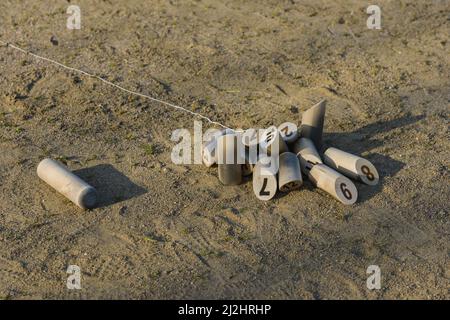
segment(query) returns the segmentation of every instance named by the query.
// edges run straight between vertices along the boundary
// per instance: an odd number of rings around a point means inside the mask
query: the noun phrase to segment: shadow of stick
[[[91,185],[97,190],[99,199],[98,200],[97,208],[105,207],[117,203],[145,194],[147,190],[135,184],[127,177],[112,166],[108,164],[102,164],[74,171],[72,172]]]

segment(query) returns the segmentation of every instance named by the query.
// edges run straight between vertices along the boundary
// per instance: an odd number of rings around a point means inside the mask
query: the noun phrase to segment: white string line
[[[1,44],[7,47],[12,48],[40,60],[46,61],[70,71],[79,73],[86,76],[98,79],[106,84],[116,88],[127,93],[151,100],[158,103],[171,107],[175,109],[181,110],[199,118],[203,119],[212,124],[220,126],[226,129],[230,129],[230,128],[218,122],[214,121],[207,117],[199,113],[191,111],[185,108],[144,94],[134,91],[125,88],[96,75],[88,73],[88,72],[65,65],[55,60],[38,55],[7,42],[0,40],[0,44]]]

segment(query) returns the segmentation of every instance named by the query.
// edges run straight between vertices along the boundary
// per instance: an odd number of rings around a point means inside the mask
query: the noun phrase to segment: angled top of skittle
[[[327,100],[325,99],[320,100],[320,101],[309,108],[302,112],[302,118],[311,114],[316,113],[324,113],[326,108]]]
[[[313,141],[317,149],[320,150],[322,145],[322,138],[324,123],[326,108],[326,102],[328,102],[324,99],[310,108],[303,112],[302,116],[301,131],[301,137],[309,138]]]

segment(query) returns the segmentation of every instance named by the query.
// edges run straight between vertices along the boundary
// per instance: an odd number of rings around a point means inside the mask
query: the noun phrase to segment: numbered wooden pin
[[[308,138],[313,141],[317,149],[320,149],[322,145],[322,138],[326,107],[326,100],[323,100],[304,112],[302,116],[301,133],[301,137]]]
[[[306,167],[308,163],[311,164],[315,164],[322,163],[322,160],[314,144],[310,139],[302,137],[295,142],[292,146],[293,153],[296,153],[301,165],[302,172],[307,173]]]
[[[261,148],[265,151],[267,155],[272,155],[277,154],[279,155],[285,152],[289,151],[287,146],[285,142],[282,138],[280,133],[277,127],[271,126],[262,133],[259,144]]]
[[[256,151],[259,143],[259,134],[258,130],[252,128],[245,130],[243,134],[242,135],[242,143],[248,148],[256,148]]]
[[[279,190],[283,192],[287,192],[296,189],[300,188],[303,182],[301,173],[300,164],[296,154],[289,152],[285,152],[280,155],[279,160],[279,167],[278,182]]]
[[[317,164],[311,166],[308,172],[308,177],[313,184],[317,187],[325,191],[331,195],[344,204],[349,205],[355,203],[357,199],[358,195],[357,189],[352,181],[343,175],[327,166],[323,164]]]
[[[277,191],[277,171],[271,163],[271,159],[268,157],[262,157],[257,163],[254,168],[253,173],[253,189],[255,194],[258,199],[265,201],[272,199],[275,195]]]
[[[288,144],[289,144],[297,140],[298,136],[298,130],[297,125],[293,124],[295,123],[285,122],[278,127],[278,131],[279,131],[284,141]]]
[[[242,165],[244,162],[239,157],[237,135],[233,134],[223,135],[217,138],[217,151],[218,173],[218,177],[222,184],[227,185],[237,185],[241,183],[242,179]]]
[[[214,139],[204,144],[202,152],[202,157],[203,163],[206,167],[210,167],[213,166],[216,162],[216,155],[217,141]]]
[[[217,137],[223,135],[224,130],[222,130],[211,128],[213,129],[209,129],[204,133],[203,140],[205,144],[217,139]]]
[[[225,129],[223,130],[219,130],[215,131],[208,136],[206,137],[206,141],[203,145],[202,152],[202,157],[203,163],[206,167],[210,167],[217,163],[217,159],[216,155],[217,143],[217,138],[220,136],[233,133],[233,130],[229,129]]]
[[[51,159],[44,159],[39,164],[37,168],[37,176],[44,181],[79,207],[85,209],[92,209],[97,203],[97,193],[94,188],[75,175],[66,167],[58,162]]]
[[[327,165],[345,175],[356,180],[359,180],[366,184],[371,185],[376,185],[379,180],[379,175],[374,165],[368,160],[363,158],[338,149],[330,147],[326,150],[324,154],[324,161]]]

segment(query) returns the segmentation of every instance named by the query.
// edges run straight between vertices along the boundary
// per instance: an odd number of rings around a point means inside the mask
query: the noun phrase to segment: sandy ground
[[[449,221],[449,143],[448,120],[450,96],[450,1],[378,1],[382,11],[382,30],[369,30],[366,25],[368,1],[228,1],[208,0],[186,1],[98,1],[78,0],[82,13],[82,30],[66,30],[68,1],[0,1],[0,39],[104,77],[125,87],[190,108],[235,128],[263,127],[288,121],[300,123],[301,113],[324,97],[328,100],[325,143],[369,158],[380,171],[381,183],[375,187],[357,184],[360,194],[357,204],[346,207],[307,182],[301,190],[278,196],[274,201],[262,202],[255,199],[250,181],[235,187],[223,187],[217,179],[217,169],[197,165],[175,166],[170,159],[172,131],[179,128],[193,129],[193,117],[107,86],[97,80],[66,71],[3,46],[0,50],[0,297],[4,299],[37,298],[158,298],[375,299],[450,298]],[[60,159],[98,189],[102,195],[99,209],[83,212],[36,177],[36,165],[45,157]],[[373,264],[381,266],[382,290],[366,289],[366,268]],[[67,265],[79,265],[82,272],[82,290],[66,289]]]

